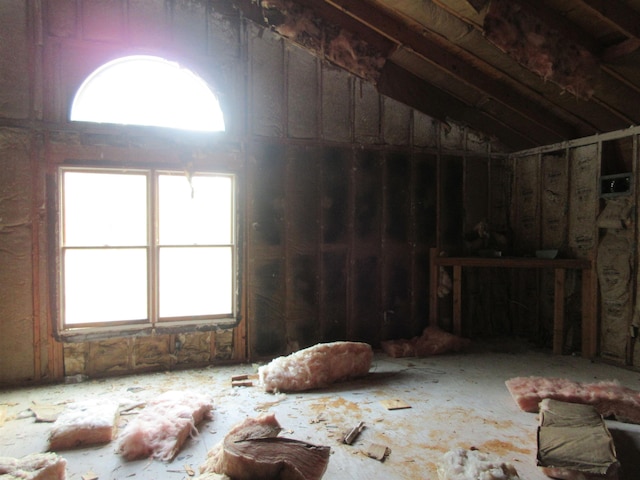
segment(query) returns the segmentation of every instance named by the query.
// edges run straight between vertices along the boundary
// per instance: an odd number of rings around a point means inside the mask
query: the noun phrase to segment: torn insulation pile
[[[209,451],[207,461],[200,469],[201,478],[208,473],[223,474],[235,480],[274,480],[278,479],[299,480],[320,480],[327,469],[330,455],[330,448],[326,446],[319,446],[293,439],[277,437],[282,428],[272,412],[255,418],[248,418],[231,429],[222,441]]]
[[[429,326],[425,328],[421,336],[410,339],[389,340],[381,342],[382,349],[388,355],[395,358],[408,357],[423,357],[442,354],[452,352],[458,352],[467,348],[470,344],[470,340],[444,331],[436,327]]]
[[[118,451],[125,459],[130,460],[152,457],[164,461],[171,461],[180,450],[187,438],[196,436],[198,432],[196,427],[201,421],[212,417],[211,411],[213,407],[211,400],[205,395],[190,391],[171,391],[164,393],[148,404],[135,419],[128,423],[118,438]]]
[[[65,450],[89,445],[109,443],[114,438],[118,413],[119,404],[115,402],[92,400],[88,400],[69,404],[56,419],[49,434],[49,451]]]
[[[66,480],[66,460],[54,453],[48,453],[37,453],[28,455],[21,458],[0,457],[0,478],[10,480]]]
[[[325,387],[333,383],[367,375],[371,366],[374,352],[369,344],[358,342],[333,342],[320,344],[298,351],[286,357],[279,357],[273,360],[268,364],[259,368],[259,380],[265,391],[272,392],[303,391]]]
[[[581,383],[562,378],[549,378],[533,376],[529,377],[517,377],[507,380],[505,383],[511,395],[521,410],[534,413],[538,411],[540,402],[544,399],[552,399],[565,402],[592,405],[600,415],[606,418],[612,417],[621,422],[640,424],[640,392],[625,387],[614,381],[608,381],[593,383]]]
[[[519,480],[520,478],[514,466],[501,460],[496,456],[476,450],[467,450],[462,448],[458,448],[446,452],[437,468],[439,480]]]

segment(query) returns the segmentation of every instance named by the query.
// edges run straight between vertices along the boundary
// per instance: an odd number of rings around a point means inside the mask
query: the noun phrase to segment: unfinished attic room
[[[640,476],[640,232],[637,200],[640,182],[640,0],[0,0],[0,480],[276,480],[544,480],[637,480]]]

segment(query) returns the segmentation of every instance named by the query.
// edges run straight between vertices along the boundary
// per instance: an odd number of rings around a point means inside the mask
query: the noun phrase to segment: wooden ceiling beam
[[[530,146],[549,144],[550,136],[546,136],[540,131],[525,133],[463,102],[449,94],[430,84],[399,66],[390,61],[385,64],[382,70],[378,86],[380,94],[409,105],[445,123],[450,119],[455,120],[489,136],[493,136],[505,145],[515,150],[521,150]]]
[[[325,2],[343,11],[375,31],[400,45],[407,47],[437,68],[456,78],[475,90],[493,99],[505,107],[532,123],[532,128],[544,129],[556,138],[575,138],[577,131],[575,127],[537,106],[546,102],[543,98],[533,101],[500,80],[498,76],[490,75],[443,48],[432,40],[407,26],[404,22],[383,12],[368,1],[358,0],[325,0]]]
[[[630,38],[640,39],[640,14],[635,10],[627,6],[625,3],[618,0],[580,0],[586,5],[604,21],[608,23]]]

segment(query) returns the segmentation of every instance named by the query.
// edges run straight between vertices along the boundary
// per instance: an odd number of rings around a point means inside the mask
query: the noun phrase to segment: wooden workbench
[[[593,358],[597,352],[596,286],[592,260],[583,259],[543,259],[531,257],[498,257],[494,258],[476,257],[442,257],[437,255],[437,249],[433,248],[430,252],[431,269],[430,274],[430,325],[437,326],[438,320],[438,298],[437,294],[439,267],[453,267],[453,330],[456,335],[461,335],[462,317],[462,268],[554,269],[554,303],[553,352],[561,355],[564,336],[564,304],[566,269],[582,270],[582,357]]]

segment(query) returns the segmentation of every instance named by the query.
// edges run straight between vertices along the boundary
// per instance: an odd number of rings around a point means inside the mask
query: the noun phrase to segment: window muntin
[[[205,81],[194,73],[177,63],[159,57],[146,55],[134,55],[116,59],[101,66],[86,78],[76,94],[71,108],[70,119],[73,121],[166,127],[184,130],[213,132],[225,130],[224,117],[217,97]]]
[[[98,327],[136,323],[156,325],[160,322],[208,321],[235,317],[236,308],[235,287],[235,259],[236,255],[234,213],[235,177],[229,174],[195,174],[189,179],[183,173],[148,170],[135,171],[79,169],[64,167],[60,169],[61,221],[61,323],[63,328]]]

